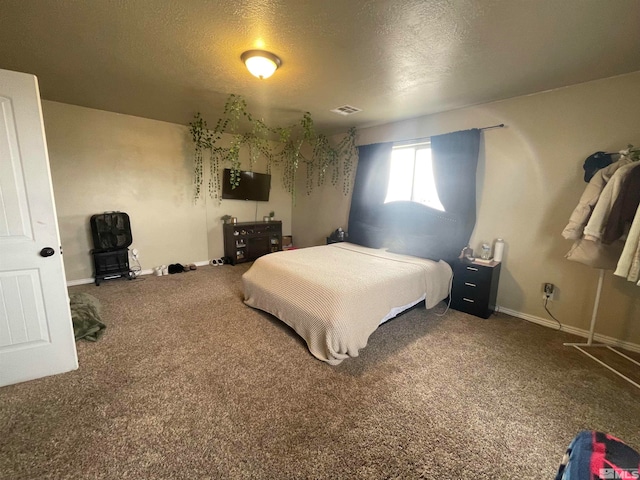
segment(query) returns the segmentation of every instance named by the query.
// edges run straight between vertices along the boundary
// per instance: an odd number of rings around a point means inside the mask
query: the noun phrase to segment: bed
[[[243,276],[244,300],[247,305],[272,314],[291,327],[305,340],[311,353],[317,358],[335,366],[347,358],[358,356],[359,350],[365,347],[369,337],[379,325],[424,300],[428,310],[448,296],[452,275],[450,265],[443,261],[434,261],[343,242],[328,245],[274,253],[258,258]]]

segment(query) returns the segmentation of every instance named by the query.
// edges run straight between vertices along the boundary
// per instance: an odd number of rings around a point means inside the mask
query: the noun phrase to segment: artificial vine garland
[[[242,148],[248,148],[250,168],[251,172],[260,155],[267,159],[267,173],[271,173],[273,166],[281,167],[284,188],[291,194],[294,201],[296,194],[296,175],[301,163],[307,166],[306,190],[309,195],[315,186],[323,186],[329,170],[332,185],[337,186],[342,175],[342,188],[345,195],[350,192],[357,153],[355,145],[355,128],[351,128],[337,145],[331,146],[327,135],[315,133],[313,121],[309,112],[305,113],[300,121],[288,127],[269,127],[262,120],[254,118],[247,110],[247,103],[241,96],[231,94],[225,104],[223,117],[219,119],[213,129],[209,129],[205,121],[198,112],[189,126],[195,148],[194,159],[194,196],[196,201],[202,194],[202,187],[204,180],[204,157],[208,151],[209,169],[208,191],[211,198],[221,201],[221,174],[223,165],[228,165],[231,170],[230,182],[233,188],[238,187],[240,180],[240,152]],[[224,133],[232,135],[230,147],[223,147],[218,144]],[[251,128],[247,133],[237,133],[240,120],[248,122]],[[300,150],[306,144],[311,147],[311,157],[305,157]],[[268,140],[275,135],[278,141]]]

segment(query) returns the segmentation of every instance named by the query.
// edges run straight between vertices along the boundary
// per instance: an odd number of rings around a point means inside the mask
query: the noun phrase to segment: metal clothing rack
[[[586,347],[598,347],[605,348],[623,357],[629,361],[639,366],[640,366],[640,362],[620,352],[609,345],[600,343],[593,343],[597,315],[604,278],[605,270],[600,268],[599,273],[599,278],[590,326],[588,339],[586,343],[564,343],[563,346],[572,346],[600,364],[636,387],[640,389],[640,384],[631,379],[603,361],[595,357],[584,349]]]

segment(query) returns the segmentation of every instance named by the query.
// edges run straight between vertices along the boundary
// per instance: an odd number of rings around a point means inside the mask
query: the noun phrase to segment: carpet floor
[[[77,478],[133,479],[318,478],[552,479],[569,441],[583,428],[608,432],[640,449],[640,412],[639,391],[575,350],[561,345],[577,338],[498,313],[486,321],[453,310],[440,317],[444,303],[427,312],[422,305],[379,327],[359,356],[332,367],[311,357],[302,340],[281,321],[243,305],[241,275],[248,266],[202,267],[187,273],[72,287],[71,292],[88,292],[101,301],[106,332],[97,343],[78,342],[79,370],[0,389],[0,477],[4,479]]]

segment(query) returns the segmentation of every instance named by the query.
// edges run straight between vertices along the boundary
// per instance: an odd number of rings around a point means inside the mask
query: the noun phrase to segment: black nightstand
[[[494,262],[487,264],[476,262],[471,262],[456,261],[453,266],[454,275],[451,296],[451,308],[483,318],[487,318],[494,312],[495,308],[501,264],[500,262]]]

